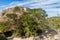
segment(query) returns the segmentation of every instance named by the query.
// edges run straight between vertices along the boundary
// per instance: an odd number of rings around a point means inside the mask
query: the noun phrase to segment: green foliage
[[[0,22],[0,31],[4,31],[2,32],[9,30],[9,29],[11,25],[8,21],[6,22]]]
[[[20,9],[17,5],[14,9],[14,12],[16,12],[20,10]]]
[[[60,29],[60,16],[53,16],[55,17],[51,17],[47,19],[49,23],[55,27],[56,29]]]
[[[19,26],[21,36],[24,37],[37,36],[38,35],[37,31],[40,29],[43,29],[41,30],[49,28],[48,27],[44,22],[45,18],[46,17],[44,13],[42,13],[45,11],[38,9],[31,9],[33,10],[27,13],[25,13],[19,17],[21,18],[19,19],[21,24],[20,23],[20,28]],[[43,12],[39,12],[42,11],[43,11]],[[42,17],[43,15],[44,17]]]
[[[11,19],[14,19],[18,16],[15,14],[6,14],[7,17]]]
[[[46,19],[45,18],[47,15],[45,11],[41,9],[31,9],[30,14],[31,12],[31,14],[35,21],[36,19],[37,23],[41,24],[38,26],[43,29],[43,28],[47,28],[45,27],[47,26],[45,22],[46,22]]]
[[[13,31],[13,35],[18,36],[24,37],[37,36],[38,35],[37,31],[40,29],[43,29],[41,30],[45,29],[49,28],[48,27],[45,22],[46,20],[45,21],[46,13],[44,10],[40,9],[32,9],[28,12],[23,12],[23,14],[18,18],[16,14],[14,14],[15,12],[12,14],[6,14],[7,17],[9,22],[6,26],[6,24],[2,23],[1,26],[2,27],[5,27],[4,30],[5,28],[10,29],[8,28],[7,27],[8,26],[9,28],[9,23],[12,25],[16,26],[14,28],[16,29]],[[19,10],[19,8],[17,7],[15,7],[15,11]],[[11,21],[11,19],[12,19],[12,20]],[[5,26],[3,26],[3,25],[4,25]]]
[[[20,28],[20,31],[24,31],[19,33],[21,33],[21,36],[22,36],[28,37],[33,35],[37,35],[37,33],[36,33],[39,28],[39,26],[38,28],[39,23],[37,23],[37,21],[33,19],[32,15],[31,17],[29,13],[24,13],[20,18],[21,23],[22,23],[19,28]],[[22,33],[23,33],[25,34],[22,35]]]

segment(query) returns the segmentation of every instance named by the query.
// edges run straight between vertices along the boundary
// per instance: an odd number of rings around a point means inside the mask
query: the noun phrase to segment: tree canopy
[[[45,11],[41,9],[30,9],[30,11],[28,12],[23,12],[23,14],[18,17],[20,18],[16,17],[19,16],[15,14],[15,12],[11,14],[6,14],[6,18],[7,17],[9,22],[8,25],[5,25],[6,24],[8,23],[3,24],[0,28],[2,27],[2,28],[7,27],[5,29],[8,29],[8,27],[5,26],[9,26],[10,28],[9,23],[10,25],[14,25],[14,30],[15,29],[13,32],[14,37],[15,36],[28,37],[33,36],[37,36],[38,35],[37,31],[46,29],[50,28],[46,25],[45,21],[47,20],[45,18],[47,15]],[[18,9],[16,8],[15,8],[16,10]],[[0,23],[0,25],[1,25],[1,24]],[[3,26],[4,24],[4,27]],[[13,27],[13,26],[12,26],[12,27]]]

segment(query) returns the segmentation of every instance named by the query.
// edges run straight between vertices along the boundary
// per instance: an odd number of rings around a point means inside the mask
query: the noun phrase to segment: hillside
[[[31,9],[30,8],[20,7],[20,6],[17,6],[12,8],[5,9],[2,11],[2,14],[0,18],[0,32],[4,33],[6,37],[22,37],[23,38],[31,37],[31,36],[39,36],[39,35],[41,36],[44,35],[44,36],[48,36],[49,34],[51,34],[51,36],[53,36],[58,33],[55,30],[52,29],[47,25],[48,22],[47,22],[46,17],[47,17],[47,14],[46,13],[45,10],[42,9],[41,8]],[[7,35],[7,33],[9,34]],[[47,31],[47,32],[46,32]],[[54,34],[54,35],[53,34]]]
[[[57,29],[59,29],[60,27],[60,16],[52,16],[54,17],[47,18],[47,21]]]

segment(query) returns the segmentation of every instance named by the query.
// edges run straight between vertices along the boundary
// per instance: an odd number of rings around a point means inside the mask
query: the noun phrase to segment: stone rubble
[[[59,36],[57,35],[53,36],[55,37],[46,36],[48,37],[44,36],[43,38],[38,37],[40,36],[35,37],[23,38],[16,38],[16,37],[11,40],[59,40]]]

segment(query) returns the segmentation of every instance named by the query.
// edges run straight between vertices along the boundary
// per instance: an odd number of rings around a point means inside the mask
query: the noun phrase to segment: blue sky
[[[58,13],[60,16],[60,0],[0,0],[0,11],[2,11],[4,9],[16,6],[22,6],[32,8],[40,8],[44,9],[49,16],[56,16]]]

